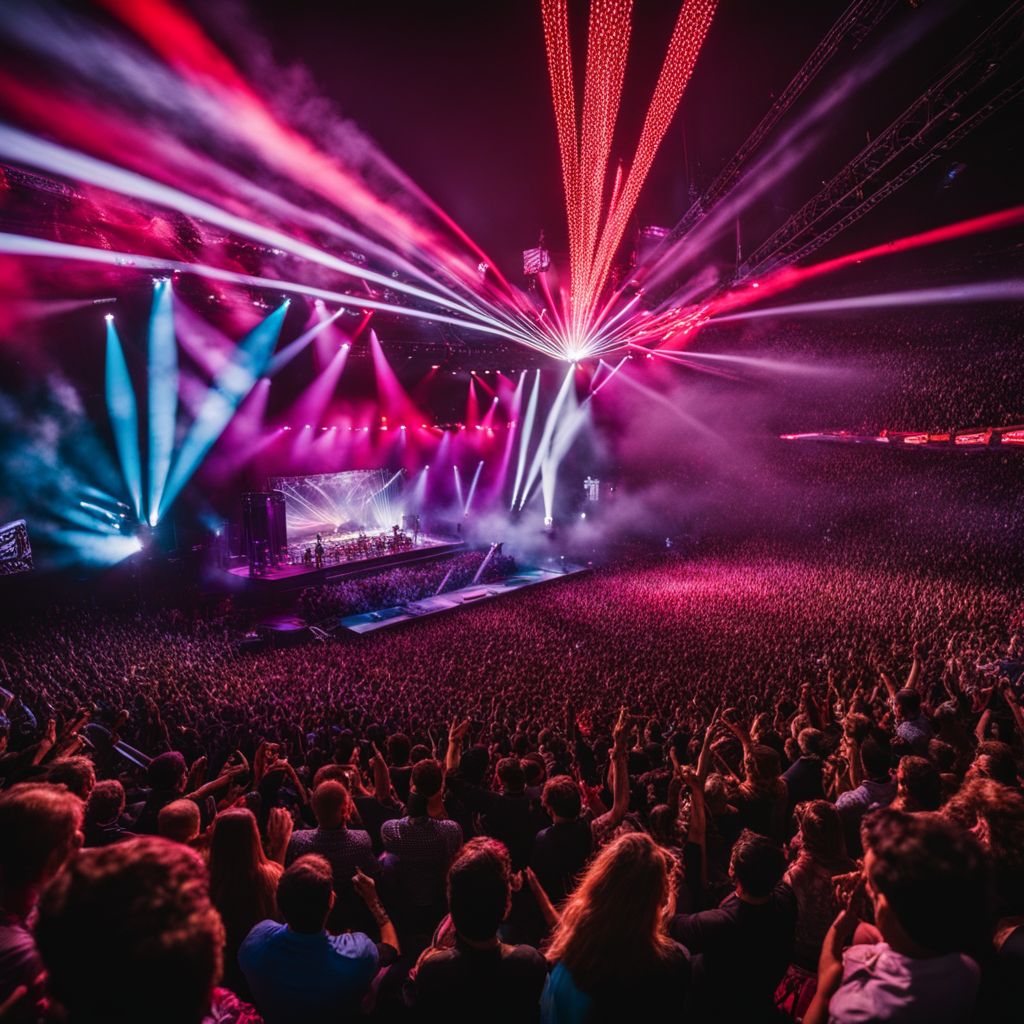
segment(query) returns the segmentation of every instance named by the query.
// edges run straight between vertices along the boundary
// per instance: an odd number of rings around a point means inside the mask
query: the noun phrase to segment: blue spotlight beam
[[[138,425],[137,402],[119,336],[110,314],[106,321],[106,362],[105,391],[106,401],[121,469],[137,519],[142,519],[142,480]]]
[[[168,278],[156,281],[149,325],[148,362],[148,465],[149,469],[147,514],[150,525],[156,526],[170,467],[174,448],[178,390],[178,367],[176,342],[174,329],[172,288]]]
[[[164,514],[197,469],[240,405],[265,370],[278,339],[288,306],[287,299],[243,338],[230,359],[214,380],[178,452],[158,509],[158,518]]]

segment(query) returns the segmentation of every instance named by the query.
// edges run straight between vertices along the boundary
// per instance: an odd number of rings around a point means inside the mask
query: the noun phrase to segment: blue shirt
[[[376,944],[366,935],[358,932],[333,935],[324,932],[300,933],[270,919],[255,925],[239,948],[238,960],[265,1024],[335,1024],[347,1014],[355,1014],[377,971],[378,955]]]

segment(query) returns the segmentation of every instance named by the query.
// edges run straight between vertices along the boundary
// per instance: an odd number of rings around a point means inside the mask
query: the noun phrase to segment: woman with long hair
[[[797,805],[794,811],[799,830],[792,845],[798,850],[785,875],[785,880],[793,891],[797,904],[797,921],[792,962],[775,995],[779,1003],[792,1011],[794,1016],[802,1017],[809,1006],[817,986],[817,964],[823,941],[839,908],[835,893],[835,877],[857,870],[857,865],[847,854],[842,823],[834,804],[826,800],[813,800]]]
[[[223,984],[245,998],[249,995],[237,960],[238,949],[252,927],[265,919],[278,917],[276,905],[276,887],[283,869],[264,852],[255,816],[249,809],[233,808],[220,813],[214,821],[209,858],[211,898],[222,918],[226,934]]]
[[[542,996],[542,1018],[545,1024],[578,1024],[601,1021],[626,1013],[640,1021],[668,1008],[683,1009],[690,986],[690,963],[685,949],[670,938],[666,929],[675,907],[673,878],[678,862],[646,833],[625,834],[606,846],[593,860],[573,894],[564,905],[546,955],[554,966]]]

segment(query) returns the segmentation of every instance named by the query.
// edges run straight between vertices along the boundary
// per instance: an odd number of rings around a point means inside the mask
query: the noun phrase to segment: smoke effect
[[[17,395],[0,394],[0,520],[26,517],[37,556],[37,565],[45,569],[92,563],[105,566],[123,558],[133,549],[116,524],[122,512],[129,513],[124,485],[107,441],[98,434],[87,416],[78,390],[58,373],[51,373],[37,388],[26,388]]]
[[[535,494],[519,519],[496,513],[471,517],[463,530],[476,544],[504,540],[506,548],[527,561],[565,554],[577,561],[600,561],[638,540],[660,543],[666,538],[684,552],[717,540],[782,537],[815,546],[835,544],[868,528],[907,536],[907,549],[937,560],[966,551],[965,536],[980,544],[1004,545],[1013,535],[1018,490],[1003,486],[1007,480],[1024,483],[1024,462],[1017,452],[923,452],[784,442],[778,435],[793,431],[845,430],[874,433],[884,429],[929,431],[1024,422],[1018,365],[1014,356],[1020,316],[1003,309],[976,307],[960,312],[913,309],[845,317],[751,322],[707,329],[688,367],[663,359],[631,358],[593,404],[593,419],[559,467],[554,534],[542,532],[543,504]],[[616,487],[595,505],[584,501],[583,479],[590,475]],[[701,371],[727,367],[727,377]]]

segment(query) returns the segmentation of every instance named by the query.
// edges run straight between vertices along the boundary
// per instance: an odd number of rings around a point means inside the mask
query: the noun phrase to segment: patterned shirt
[[[425,906],[436,901],[439,893],[443,894],[447,871],[463,840],[461,827],[452,820],[409,816],[386,821],[381,827],[384,856],[392,859],[401,880],[401,886],[414,905]]]
[[[369,834],[364,830],[342,827],[332,829],[322,828],[294,831],[291,837],[286,856],[286,868],[302,855],[319,854],[327,859],[332,868],[336,901],[328,922],[329,930],[336,931],[351,927],[354,923],[361,923],[364,916],[362,904],[351,883],[357,868],[374,879],[379,878],[380,871]]]

